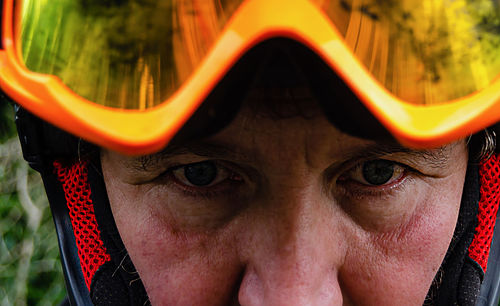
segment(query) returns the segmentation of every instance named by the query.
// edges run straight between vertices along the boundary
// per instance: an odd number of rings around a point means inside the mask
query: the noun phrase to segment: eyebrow
[[[188,144],[168,146],[163,150],[157,153],[138,157],[129,162],[127,166],[133,169],[141,171],[148,171],[158,166],[164,161],[176,156],[184,154],[190,154],[213,159],[220,159],[244,162],[251,162],[257,154],[251,150],[244,150],[230,144],[210,141],[203,141]],[[387,142],[385,143],[373,143],[357,147],[341,152],[340,159],[345,161],[349,160],[372,159],[381,158],[388,155],[400,153],[407,154],[409,158],[416,158],[421,160],[425,160],[430,167],[438,169],[443,168],[448,164],[450,157],[446,152],[447,145],[433,149],[423,149],[423,150],[407,148],[395,142]]]
[[[402,153],[408,155],[408,158],[414,158],[426,161],[427,165],[433,168],[439,169],[444,168],[448,163],[451,155],[447,154],[448,146],[453,146],[457,144],[451,144],[432,149],[413,149],[405,147],[395,142],[381,144],[380,143],[367,145],[357,149],[351,152],[351,156],[349,159],[353,160],[360,159],[370,159],[387,156],[393,154]]]
[[[208,157],[214,159],[222,159],[244,161],[251,161],[251,155],[229,144],[210,142],[203,142],[199,142],[182,145],[178,145],[168,146],[163,150],[157,153],[138,157],[133,160],[128,166],[134,169],[139,170],[146,171],[158,165],[163,161],[176,156],[184,154],[193,154],[202,157]]]

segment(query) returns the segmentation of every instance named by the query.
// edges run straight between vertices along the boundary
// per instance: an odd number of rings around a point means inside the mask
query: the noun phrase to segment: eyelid
[[[197,186],[189,182],[189,179],[185,175],[185,170],[187,166],[198,164],[204,162],[200,162],[189,164],[178,166],[171,170],[172,175],[175,179],[181,183],[190,187],[197,188],[209,188],[218,184],[231,177],[232,172],[225,167],[223,167],[216,163],[211,161],[203,161],[206,162],[212,162],[217,170],[214,180],[210,183],[206,185],[201,186]]]
[[[418,173],[422,173],[419,169],[419,163],[412,160],[408,153],[409,152],[401,151],[399,152],[393,152],[389,153],[379,152],[374,152],[373,154],[369,154],[365,156],[352,158],[342,163],[340,166],[336,167],[336,172],[341,174],[352,169],[357,166],[369,161],[379,160],[385,160],[391,162],[409,170],[410,171]]]
[[[418,172],[411,167],[406,165],[389,159],[379,158],[369,159],[358,161],[355,165],[348,168],[340,174],[336,181],[339,187],[346,192],[358,195],[373,195],[380,196],[384,195],[407,180],[410,174]],[[393,163],[401,169],[400,175],[395,179],[391,178],[390,182],[379,185],[374,185],[350,178],[349,175],[355,171],[361,171],[363,164],[370,161],[380,160],[378,159],[386,160]]]
[[[350,179],[354,181],[363,185],[376,187],[380,187],[384,186],[389,185],[400,179],[407,171],[407,168],[395,162],[389,161],[392,168],[391,170],[392,172],[391,176],[385,183],[377,184],[370,183],[365,177],[365,173],[364,172],[368,162],[374,162],[380,160],[387,161],[382,159],[377,159],[379,160],[367,161],[359,164],[347,172],[346,175],[350,175]]]
[[[167,185],[173,186],[185,194],[185,196],[207,198],[217,197],[222,194],[227,194],[227,190],[231,188],[236,188],[246,181],[245,180],[242,175],[235,171],[224,162],[216,160],[205,160],[203,161],[198,161],[191,163],[173,166],[168,169],[160,176],[162,180],[166,180]],[[225,178],[215,183],[204,186],[198,186],[190,184],[187,184],[174,175],[174,171],[179,170],[190,165],[199,163],[202,162],[213,162],[216,166],[216,167],[224,169],[229,175]]]

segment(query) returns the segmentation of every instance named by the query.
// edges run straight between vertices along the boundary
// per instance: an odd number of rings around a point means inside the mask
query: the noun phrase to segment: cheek
[[[415,205],[416,208],[405,223],[391,231],[380,233],[364,231],[357,236],[358,238],[351,247],[351,252],[347,255],[345,263],[340,273],[340,279],[349,298],[357,303],[390,304],[406,304],[409,298],[418,301],[423,301],[432,282],[443,260],[454,232],[460,206],[463,181],[461,175],[432,185],[423,185],[418,193],[413,193],[404,205]]]
[[[152,193],[140,192],[129,185],[112,183],[107,188],[114,217],[123,242],[144,284],[149,297],[153,304],[199,305],[208,304],[224,304],[229,302],[233,288],[229,287],[236,283],[242,269],[237,259],[237,254],[234,250],[231,237],[223,231],[218,231],[187,233],[173,226],[172,216],[167,213],[165,209],[159,210],[158,207],[165,207],[171,199],[165,197],[161,200]]]

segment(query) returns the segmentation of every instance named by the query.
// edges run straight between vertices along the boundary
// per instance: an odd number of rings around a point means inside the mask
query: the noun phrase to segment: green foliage
[[[57,305],[64,298],[65,292],[55,230],[42,183],[39,174],[29,168],[22,158],[20,147],[15,132],[12,106],[0,98],[0,305]]]

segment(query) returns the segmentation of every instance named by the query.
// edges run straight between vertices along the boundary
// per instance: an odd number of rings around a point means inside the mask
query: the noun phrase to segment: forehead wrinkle
[[[426,164],[431,167],[437,169],[445,168],[448,164],[451,157],[449,153],[451,147],[456,144],[447,145],[434,149],[414,149],[408,148],[394,142],[395,143],[375,144],[370,144],[361,148],[357,148],[355,152],[351,152],[353,159],[362,159],[382,157],[398,153],[403,153],[407,156],[408,160],[415,158],[421,160],[425,160]]]
[[[232,144],[221,143],[212,141],[201,141],[203,142],[198,142],[182,145],[169,146],[160,152],[154,154],[141,156],[135,159],[128,165],[129,167],[137,170],[146,171],[161,164],[164,161],[177,156],[185,154],[191,154],[206,158],[246,161],[250,160],[251,153],[250,155],[244,150]]]
[[[213,159],[220,159],[231,160],[240,162],[253,163],[261,159],[263,152],[259,152],[254,137],[244,137],[252,143],[242,146],[237,143],[221,141],[216,139],[212,139],[191,143],[184,145],[169,146],[162,151],[154,154],[142,156],[127,162],[127,166],[132,169],[140,171],[147,171],[162,164],[162,162],[171,158],[184,154],[190,154]],[[451,157],[449,153],[452,147],[458,144],[458,142],[447,145],[434,149],[428,149],[420,150],[407,148],[395,142],[375,143],[371,141],[361,141],[356,145],[350,146],[342,146],[342,141],[336,144],[342,148],[337,147],[337,153],[329,156],[335,158],[339,162],[350,160],[379,158],[393,154],[400,153],[405,153],[400,158],[410,161],[415,159],[422,160],[430,167],[439,169],[444,168],[448,165]],[[314,166],[314,149],[311,145],[311,138],[306,136],[303,140],[304,144],[302,151],[304,160],[308,166]]]

